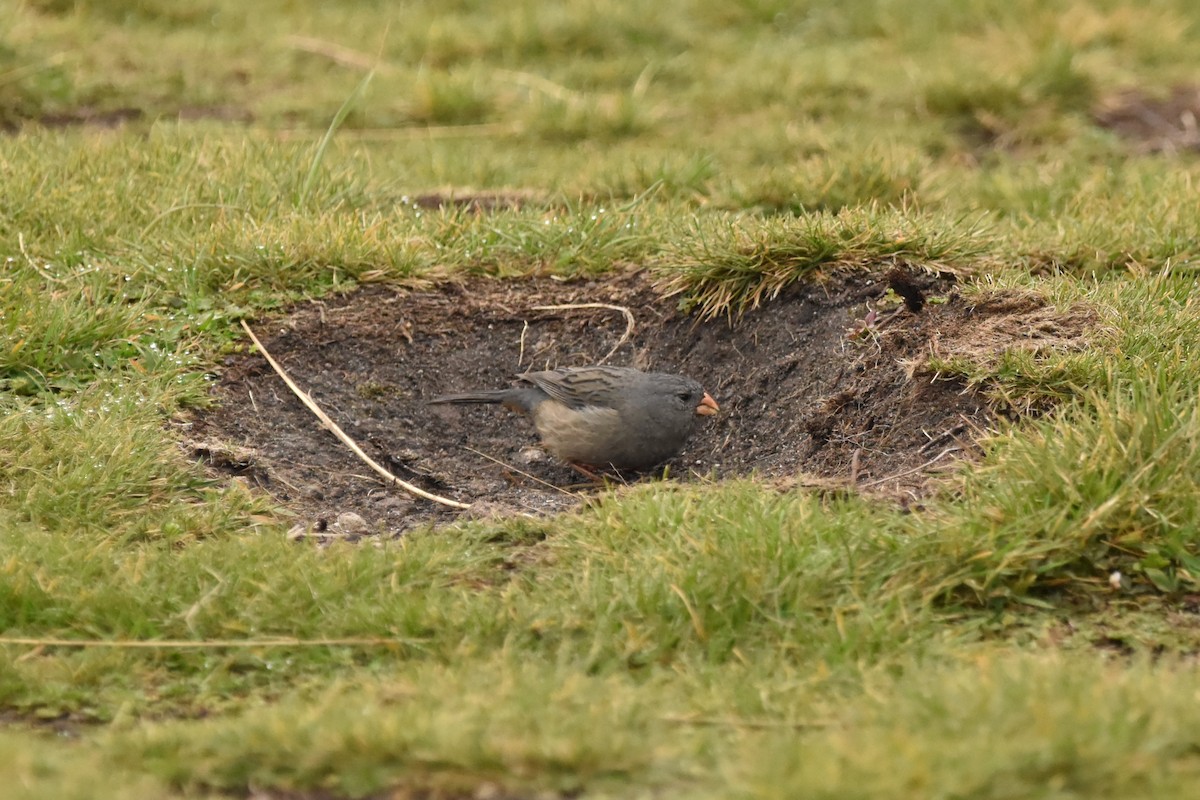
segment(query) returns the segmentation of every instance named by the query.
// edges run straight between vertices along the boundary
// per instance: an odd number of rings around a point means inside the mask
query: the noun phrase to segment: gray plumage
[[[696,417],[714,414],[719,408],[698,382],[686,377],[664,373],[648,373],[626,367],[594,366],[525,373],[517,377],[518,385],[506,389],[474,391],[434,398],[430,404],[496,403],[530,417],[547,450],[564,461],[575,464],[636,470],[649,468],[677,454],[692,432]]]

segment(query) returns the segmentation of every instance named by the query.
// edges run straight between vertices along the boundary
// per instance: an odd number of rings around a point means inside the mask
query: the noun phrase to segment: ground
[[[1193,798],[1200,794],[1200,494],[1200,309],[1196,190],[1200,176],[1200,5],[1193,0],[626,1],[321,3],[298,0],[0,0],[0,782],[5,800],[188,798],[512,800],[531,798]],[[541,452],[531,425],[501,408],[428,406],[433,394],[505,385],[524,369],[602,361],[686,372],[722,403],[671,464],[592,485]],[[453,511],[386,484],[302,405],[267,362],[267,351],[373,459],[415,486],[471,506]]]
[[[527,422],[498,407],[429,407],[427,400],[453,391],[504,386],[522,370],[611,362],[696,377],[721,404],[722,413],[701,423],[684,451],[662,470],[673,480],[700,481],[752,475],[784,485],[804,484],[869,491],[906,503],[920,500],[933,476],[971,453],[973,439],[1007,414],[959,377],[940,375],[928,366],[928,356],[986,358],[1010,349],[1079,348],[1094,321],[1088,313],[1055,311],[1033,294],[1007,293],[964,297],[950,276],[913,276],[898,268],[887,274],[841,273],[802,283],[743,315],[704,320],[680,312],[678,298],[664,297],[642,271],[587,281],[477,279],[416,292],[373,285],[342,297],[302,304],[289,313],[255,323],[267,349],[332,418],[374,458],[403,480],[471,506],[468,516],[555,512],[570,508],[596,489],[580,489],[578,474],[536,449],[536,436]],[[461,513],[383,486],[295,397],[257,352],[228,358],[214,391],[215,409],[196,416],[187,444],[218,471],[243,476],[298,513],[300,523],[321,533],[348,511],[367,522],[341,534],[396,533],[422,523],[450,521]],[[626,317],[615,309],[538,310],[539,306],[591,304],[629,308],[634,330],[626,337]],[[618,483],[638,476],[611,476]]]
[[[1200,128],[1197,123],[1200,112],[1200,85],[1180,84],[1171,88],[1165,96],[1159,96],[1136,89],[1129,89],[1107,98],[1095,111],[1095,118],[1100,125],[1131,141],[1141,152],[1161,152],[1174,153],[1184,150],[1200,150]]]

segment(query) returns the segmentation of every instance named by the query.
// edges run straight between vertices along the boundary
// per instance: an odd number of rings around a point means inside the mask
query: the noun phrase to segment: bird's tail
[[[487,390],[440,396],[427,401],[429,405],[438,404],[496,404],[503,403],[510,399],[511,394],[510,390]]]

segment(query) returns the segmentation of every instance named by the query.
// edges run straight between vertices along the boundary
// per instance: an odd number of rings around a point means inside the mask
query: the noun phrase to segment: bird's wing
[[[618,367],[595,366],[576,368],[563,368],[547,371],[528,373],[518,376],[523,380],[539,388],[552,398],[572,408],[595,407],[611,408],[617,406],[623,392],[627,392],[633,379],[641,375],[635,370]]]

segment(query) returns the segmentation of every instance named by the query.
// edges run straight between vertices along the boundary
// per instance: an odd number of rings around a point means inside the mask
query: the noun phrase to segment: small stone
[[[333,526],[338,532],[348,535],[365,535],[369,533],[369,526],[366,520],[359,514],[352,512],[344,512],[339,514]]]
[[[547,459],[547,454],[542,449],[535,447],[526,447],[521,450],[516,457],[516,461],[526,465],[545,462]]]

